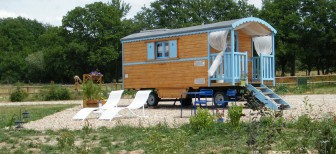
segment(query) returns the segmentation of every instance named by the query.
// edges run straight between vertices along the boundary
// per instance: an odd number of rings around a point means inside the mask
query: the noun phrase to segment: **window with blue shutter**
[[[150,60],[154,60],[155,58],[155,50],[154,43],[147,43],[147,59]]]
[[[170,41],[164,41],[152,43],[147,43],[147,56],[148,60],[161,59],[177,58],[177,40],[172,40]]]

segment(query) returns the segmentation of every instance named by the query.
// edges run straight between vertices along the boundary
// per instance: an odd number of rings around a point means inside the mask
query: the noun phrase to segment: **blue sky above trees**
[[[103,2],[108,2],[111,0],[9,0],[0,0],[0,18],[12,17],[16,17],[20,16],[31,19],[35,19],[40,22],[45,23],[56,26],[60,26],[63,16],[65,16],[67,12],[73,9],[78,6],[83,7],[87,4],[100,1]],[[131,11],[127,14],[126,18],[132,18],[145,4],[148,8],[150,4],[153,0],[123,0],[131,5]],[[261,6],[261,0],[248,0],[249,3],[254,5],[258,8],[262,7]]]

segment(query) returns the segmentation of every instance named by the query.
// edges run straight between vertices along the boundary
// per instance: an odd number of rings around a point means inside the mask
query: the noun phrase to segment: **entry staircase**
[[[252,94],[261,102],[270,109],[273,110],[282,110],[280,109],[286,110],[290,109],[290,105],[278,95],[275,93],[273,91],[263,84],[260,84],[260,86],[253,86],[252,84],[248,84],[247,87],[248,90],[254,93]]]

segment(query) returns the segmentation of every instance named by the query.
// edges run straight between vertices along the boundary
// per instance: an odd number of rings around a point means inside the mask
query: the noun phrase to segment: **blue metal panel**
[[[171,58],[177,58],[177,40],[173,40],[169,41],[170,54],[169,52],[170,59]]]
[[[153,61],[143,62],[137,62],[125,63],[122,65],[127,66],[140,65],[153,64],[166,63],[170,62],[168,63],[179,62],[190,61],[203,60],[207,60],[207,57],[199,57],[195,58],[191,58],[177,59],[172,60],[166,59],[165,59]]]
[[[149,43],[147,43],[147,60],[154,60],[155,58],[155,47],[153,42]]]

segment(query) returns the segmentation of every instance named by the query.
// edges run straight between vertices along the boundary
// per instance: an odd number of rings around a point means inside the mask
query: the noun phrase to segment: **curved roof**
[[[229,30],[234,29],[239,30],[237,29],[241,29],[251,35],[257,36],[264,35],[268,35],[272,33],[276,33],[277,31],[268,23],[261,19],[253,17],[249,17],[247,18],[235,19],[233,20],[225,21],[209,24],[194,26],[176,29],[163,29],[143,31],[143,32],[132,34],[125,37],[121,39],[121,41],[126,42],[145,40],[161,38],[178,36],[185,35],[201,33],[212,31],[227,29]]]

